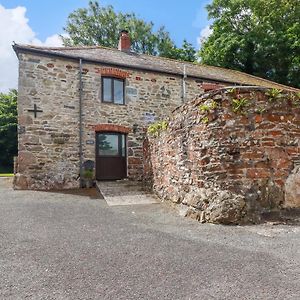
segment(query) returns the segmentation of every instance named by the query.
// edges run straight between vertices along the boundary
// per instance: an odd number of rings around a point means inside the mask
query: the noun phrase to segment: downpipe
[[[80,184],[80,188],[84,187],[83,186],[83,156],[82,137],[83,132],[82,129],[82,110],[83,90],[82,71],[82,60],[80,57],[79,62],[79,168]]]

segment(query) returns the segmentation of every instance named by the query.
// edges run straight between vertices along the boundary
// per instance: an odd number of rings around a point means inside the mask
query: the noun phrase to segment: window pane
[[[124,100],[123,87],[124,82],[121,80],[114,80],[114,103],[119,104],[124,104]]]
[[[122,145],[121,149],[122,151],[122,157],[125,157],[126,151],[126,150],[125,135],[123,134],[121,135],[122,139],[121,142],[122,142],[121,146]]]
[[[118,142],[118,135],[110,134],[99,134],[98,137],[98,147],[99,155],[102,156],[117,156],[119,155]]]
[[[103,100],[101,101],[112,102],[112,79],[108,78],[103,78]]]

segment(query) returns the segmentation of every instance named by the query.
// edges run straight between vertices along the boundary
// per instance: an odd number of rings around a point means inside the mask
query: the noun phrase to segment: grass
[[[14,175],[15,174],[9,173],[0,173],[0,177],[13,177]]]

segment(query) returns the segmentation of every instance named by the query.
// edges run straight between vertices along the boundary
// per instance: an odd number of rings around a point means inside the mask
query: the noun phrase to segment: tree
[[[11,90],[8,94],[0,93],[0,172],[11,172],[13,168],[13,157],[17,155],[17,108],[17,90]]]
[[[100,5],[98,1],[90,1],[87,8],[81,8],[76,10],[69,15],[66,25],[64,29],[69,37],[62,37],[65,46],[91,46],[98,45],[115,48],[118,46],[119,36],[121,30],[125,29],[129,31],[130,36],[132,43],[132,50],[139,53],[191,61],[196,60],[196,52],[192,45],[184,41],[182,48],[176,47],[169,34],[164,27],[160,27],[155,33],[153,28],[154,24],[137,18],[134,13],[116,13],[111,5],[104,7]]]
[[[207,6],[209,17],[215,21],[211,26],[213,32],[203,44],[199,53],[202,62],[207,64],[240,70],[244,72],[262,77],[281,83],[291,85],[296,87],[300,87],[299,71],[300,71],[300,23],[299,19],[300,13],[300,0],[229,0],[213,0],[212,4]]]
[[[184,40],[181,48],[175,47],[175,46],[170,48],[169,51],[170,52],[164,52],[159,56],[163,56],[169,58],[185,61],[192,62],[196,61],[197,57],[197,53],[194,47],[189,43],[185,40]]]

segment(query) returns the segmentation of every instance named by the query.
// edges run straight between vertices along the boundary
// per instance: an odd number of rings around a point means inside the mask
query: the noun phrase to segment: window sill
[[[125,103],[120,104],[122,103],[118,104],[120,103],[109,102],[101,101],[102,104],[114,105],[119,106],[126,106],[126,103]]]

